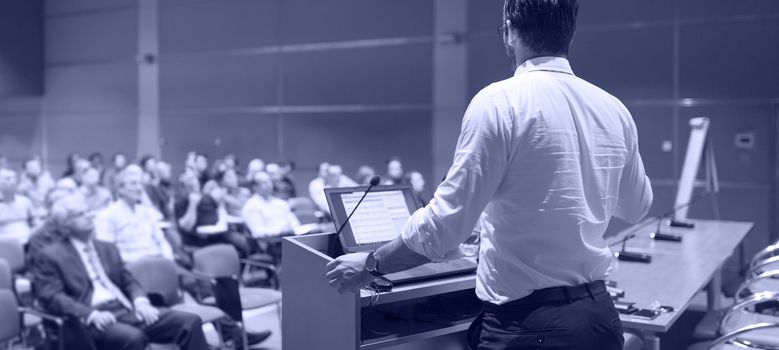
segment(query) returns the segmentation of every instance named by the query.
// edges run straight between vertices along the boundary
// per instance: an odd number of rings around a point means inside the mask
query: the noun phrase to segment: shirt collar
[[[517,76],[523,73],[535,71],[548,71],[564,73],[573,75],[573,73],[569,61],[565,58],[554,56],[543,56],[541,57],[537,57],[527,60],[517,67],[514,76]]]
[[[87,242],[83,242],[77,239],[71,238],[69,238],[69,240],[74,247],[80,252],[83,252],[87,246],[91,245],[91,240]]]

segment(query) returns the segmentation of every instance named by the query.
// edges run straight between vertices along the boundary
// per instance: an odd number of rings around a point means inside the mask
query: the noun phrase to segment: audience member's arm
[[[259,209],[252,206],[251,203],[247,203],[242,210],[242,215],[246,225],[254,238],[273,236],[281,234],[285,229],[281,227],[273,227],[269,226]]]
[[[194,231],[197,219],[197,207],[199,202],[201,198],[200,194],[194,193],[190,194],[185,214],[178,219],[178,223],[180,227],[186,231],[190,232]]]
[[[59,267],[52,257],[44,251],[39,254],[35,260],[36,264],[33,266],[35,293],[46,309],[57,314],[72,316],[82,319],[86,319],[95,309],[87,305],[81,303],[72,298],[65,293],[61,273]]]
[[[298,218],[294,214],[286,203],[285,204],[285,205],[287,209],[286,211],[287,221],[290,230],[294,230],[301,225],[301,224]]]

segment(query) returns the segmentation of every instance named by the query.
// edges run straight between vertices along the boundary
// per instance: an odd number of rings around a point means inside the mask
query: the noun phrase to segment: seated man
[[[347,176],[343,174],[343,170],[341,166],[327,163],[320,163],[319,176],[310,183],[309,188],[309,194],[316,205],[324,212],[329,214],[330,213],[326,198],[324,191],[325,188],[340,187],[348,187],[357,186],[357,183]]]
[[[273,183],[269,175],[264,172],[259,172],[255,174],[252,183],[253,196],[245,203],[242,213],[245,222],[253,237],[258,238],[289,235],[294,234],[294,230],[300,226],[300,222],[292,212],[288,204],[284,201],[273,196]]]
[[[117,248],[113,244],[93,239],[94,224],[85,201],[81,195],[73,195],[60,199],[53,207],[51,213],[54,225],[68,236],[65,240],[51,244],[40,252],[33,267],[36,294],[46,309],[56,314],[80,319],[85,324],[97,347],[101,349],[145,349],[149,342],[164,343],[176,343],[180,349],[209,350],[202,329],[202,322],[197,315],[171,310],[161,312],[152,306],[138,283],[125,267]]]
[[[200,183],[196,174],[186,171],[180,178],[181,193],[175,202],[174,215],[183,243],[192,246],[201,247],[218,243],[227,243],[235,246],[240,255],[245,257],[252,253],[248,240],[241,233],[230,230],[227,221],[227,214],[222,197],[222,189],[214,185],[207,194],[200,191]]]
[[[10,238],[18,240],[21,244],[26,244],[31,234],[32,229],[37,227],[37,220],[32,203],[29,199],[21,195],[17,194],[17,181],[16,172],[10,169],[0,168],[0,238]]]
[[[160,214],[152,207],[140,204],[144,191],[142,182],[143,172],[137,165],[128,165],[117,177],[117,200],[96,216],[95,231],[97,239],[115,244],[125,262],[132,263],[143,257],[156,256],[174,260],[173,250],[158,224],[161,219]]]
[[[82,184],[79,190],[87,202],[90,211],[97,213],[111,204],[113,198],[109,190],[100,185],[100,170],[89,166],[85,171],[82,177]]]
[[[124,261],[129,264],[145,257],[160,257],[174,261],[174,253],[172,248],[158,224],[160,217],[154,208],[139,203],[144,191],[142,181],[144,173],[138,165],[129,165],[116,176],[118,199],[96,217],[95,223],[97,239],[115,244]],[[220,322],[224,340],[229,341],[239,339],[240,331],[233,321],[226,320]],[[264,340],[270,335],[270,330],[256,333],[249,333],[249,340],[251,344],[258,343]],[[185,285],[184,289],[194,293],[194,289],[199,287],[192,281],[182,281]]]

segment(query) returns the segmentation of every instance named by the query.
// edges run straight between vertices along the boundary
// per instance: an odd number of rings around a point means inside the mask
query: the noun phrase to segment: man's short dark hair
[[[505,0],[504,11],[505,16],[504,20],[511,20],[511,26],[517,31],[523,43],[539,54],[567,54],[575,31],[579,5],[577,0]]]

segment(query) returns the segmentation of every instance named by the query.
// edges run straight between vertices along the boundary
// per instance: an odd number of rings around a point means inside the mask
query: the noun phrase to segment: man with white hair
[[[21,195],[17,194],[17,179],[16,172],[10,169],[0,168],[0,237],[16,239],[23,244],[26,244],[31,234],[32,228],[37,226],[37,222],[33,205],[29,199]]]
[[[117,191],[118,199],[98,215],[95,221],[96,231],[96,237],[101,240],[114,243],[121,254],[124,261],[131,263],[144,257],[155,256],[173,260],[174,256],[172,248],[157,223],[161,220],[160,214],[153,208],[147,205],[141,204],[144,189],[142,184],[143,172],[137,165],[128,165],[117,177]]]
[[[35,290],[38,298],[46,309],[53,313],[82,320],[96,345],[99,349],[143,350],[150,342],[165,343],[175,343],[180,349],[199,350],[209,350],[202,329],[202,321],[197,315],[173,310],[161,311],[152,306],[143,289],[127,269],[116,246],[93,238],[94,224],[86,202],[81,195],[75,194],[58,200],[51,209],[53,224],[66,235],[65,239],[45,247],[38,255],[33,266]]]
[[[338,187],[346,187],[357,186],[359,185],[347,176],[343,174],[343,170],[341,166],[327,163],[321,163],[319,169],[319,177],[313,180],[309,186],[309,194],[312,199],[319,209],[326,213],[330,213],[329,208],[324,191],[325,188]]]

